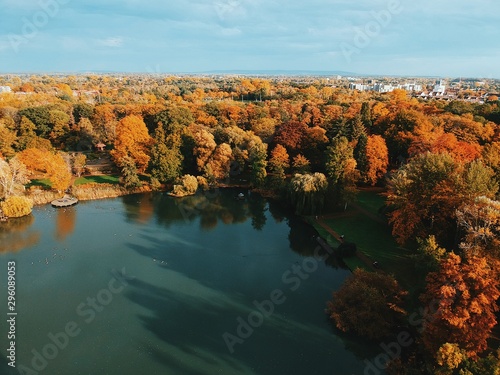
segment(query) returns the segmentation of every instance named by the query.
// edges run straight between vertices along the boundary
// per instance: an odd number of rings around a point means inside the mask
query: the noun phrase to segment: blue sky
[[[146,0],[0,0],[0,73],[15,72],[72,72],[105,71],[164,73],[179,72],[199,72],[215,70],[301,70],[346,71],[365,74],[500,78],[500,0],[422,0],[411,2],[407,0],[179,0],[172,1]]]

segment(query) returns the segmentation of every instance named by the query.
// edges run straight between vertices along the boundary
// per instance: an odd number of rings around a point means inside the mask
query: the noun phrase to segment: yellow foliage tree
[[[149,152],[149,148],[152,144],[152,139],[149,134],[146,126],[142,118],[136,115],[129,115],[122,119],[117,125],[115,147],[111,154],[116,164],[121,166],[123,159],[128,156],[132,158],[136,165],[138,172],[140,173],[144,172],[150,159]]]
[[[59,191],[64,191],[70,186],[72,177],[71,174],[70,169],[66,162],[60,153],[55,153],[48,150],[43,150],[36,148],[30,148],[20,152],[18,158],[32,173],[38,172],[42,174],[51,181],[52,188]]]
[[[30,214],[32,210],[33,204],[31,200],[23,196],[11,196],[4,201],[0,203],[1,210],[5,216],[10,217],[20,217],[25,216]]]

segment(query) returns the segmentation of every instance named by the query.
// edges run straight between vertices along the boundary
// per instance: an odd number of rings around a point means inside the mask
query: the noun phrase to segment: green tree
[[[120,160],[121,174],[121,181],[123,185],[127,188],[131,188],[132,189],[141,186],[141,182],[138,175],[138,170],[135,162],[133,158],[129,156],[125,156]]]
[[[370,103],[368,102],[363,102],[362,104],[361,111],[360,116],[361,114],[361,119],[363,124],[366,129],[371,129],[373,125],[372,121],[371,108]]]
[[[19,127],[18,135],[17,150],[20,151],[24,150],[28,147],[29,143],[33,141],[36,137],[36,127],[30,119],[25,116],[21,116]]]
[[[363,132],[359,137],[355,147],[353,151],[353,156],[356,161],[357,167],[358,170],[365,181],[367,180],[366,178],[368,169],[367,150],[368,136]]]
[[[356,187],[356,183],[359,178],[359,173],[356,169],[356,162],[353,156],[353,149],[346,137],[339,137],[332,140],[331,145],[327,148],[326,165],[325,165],[328,178],[328,181],[333,192],[333,197],[337,203],[344,203],[347,207],[347,203],[353,201],[357,190]]]
[[[53,124],[52,123],[49,109],[46,107],[40,106],[42,107],[31,107],[20,110],[18,114],[22,118],[23,116],[29,119],[36,127],[35,131],[37,135],[42,137],[47,138],[52,129]]]
[[[172,134],[167,137],[165,133],[163,124],[160,122],[157,127],[154,134],[154,144],[151,151],[150,167],[152,176],[162,183],[170,183],[179,177],[182,171],[182,163],[183,157],[180,151],[180,146],[181,140],[179,134]]]
[[[431,234],[435,234],[440,241],[442,236],[451,231],[455,209],[461,204],[461,193],[459,186],[460,165],[454,161],[449,154],[439,154],[425,153],[415,157],[392,176],[389,181],[388,198],[388,204],[393,208],[389,216],[389,221],[393,227],[393,234],[399,243],[403,243],[413,236],[426,237]]]

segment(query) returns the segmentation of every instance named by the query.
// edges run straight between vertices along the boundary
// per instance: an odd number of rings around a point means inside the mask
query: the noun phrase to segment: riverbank
[[[150,185],[144,185],[140,187],[132,189],[128,189],[122,186],[107,183],[101,184],[88,184],[73,186],[69,189],[69,195],[73,196],[81,201],[104,199],[110,198],[114,198],[131,194],[150,192],[153,190]],[[25,195],[32,200],[34,205],[44,205],[61,198],[68,193],[51,191],[52,190],[32,189]]]

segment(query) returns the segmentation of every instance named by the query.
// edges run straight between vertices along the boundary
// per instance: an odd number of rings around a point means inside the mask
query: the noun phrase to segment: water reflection
[[[76,211],[77,211],[75,207],[69,207],[65,208],[60,208],[56,210],[55,237],[57,240],[62,241],[66,239],[66,237],[73,233],[75,228],[76,220]]]
[[[4,222],[0,222],[0,253],[15,252],[36,245],[40,240],[40,232],[32,230],[29,230],[34,221],[34,216],[30,214],[30,215],[19,218],[12,218]]]
[[[164,194],[158,193],[124,196],[122,200],[127,220],[136,223],[145,224],[154,216],[156,222],[168,228],[172,225],[192,222],[198,220],[201,229],[208,231],[215,229],[221,223],[225,225],[243,223],[250,219],[254,228],[260,230],[265,226],[267,206],[266,200],[260,196],[255,194],[250,195],[244,199],[237,199],[237,195],[240,190],[234,189],[225,189],[223,190],[175,199]]]

